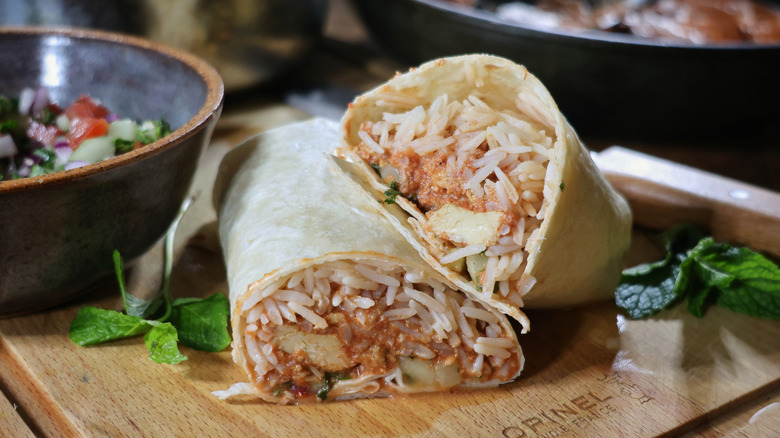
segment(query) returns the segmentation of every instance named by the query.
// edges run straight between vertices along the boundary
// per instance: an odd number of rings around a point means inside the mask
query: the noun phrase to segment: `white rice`
[[[304,292],[295,291],[295,290],[284,289],[282,290],[278,290],[275,295],[275,299],[290,302],[294,302],[299,303],[305,306],[311,306],[315,303],[312,297]]]
[[[396,309],[392,309],[384,312],[383,315],[386,318],[391,321],[407,319],[415,315],[418,312],[414,309],[410,308],[398,308]]]
[[[508,358],[511,354],[503,348],[483,344],[479,343],[475,343],[474,350],[482,355],[495,356],[502,358]]]
[[[439,96],[427,107],[413,98],[399,93],[383,93],[380,104],[390,104],[398,111],[384,113],[381,120],[367,123],[360,131],[361,140],[373,153],[384,155],[388,151],[411,148],[421,156],[443,151],[451,151],[445,158],[448,172],[461,178],[463,187],[470,191],[473,199],[483,199],[488,210],[495,209],[512,212],[518,218],[511,229],[502,228],[500,233],[513,235],[515,245],[500,244],[474,252],[474,245],[463,247],[442,237],[433,237],[424,231],[425,221],[410,204],[411,214],[423,227],[412,226],[428,244],[433,254],[444,265],[483,251],[494,263],[489,263],[480,285],[483,291],[493,291],[495,282],[502,294],[516,295],[516,286],[507,280],[514,274],[510,269],[521,267],[526,257],[525,250],[526,239],[540,224],[529,219],[540,220],[544,218],[544,182],[554,142],[553,117],[535,94],[524,92],[517,95],[514,108],[494,108],[491,96],[484,94],[476,83],[478,78],[470,66],[465,66],[463,77],[477,88],[463,100],[452,100],[446,95]],[[498,258],[511,253],[520,254],[517,258],[507,259],[500,264]]]
[[[443,364],[458,360],[463,372],[476,378],[496,371],[490,364],[516,353],[517,347],[514,334],[498,325],[499,317],[437,280],[429,279],[420,272],[404,272],[398,267],[380,262],[342,262],[324,263],[271,283],[276,289],[260,289],[251,291],[262,298],[243,314],[248,320],[244,337],[248,355],[257,376],[257,383],[269,389],[283,381],[284,372],[292,363],[276,344],[274,326],[294,324],[303,332],[315,332],[328,329],[333,323],[338,325],[337,334],[356,351],[371,348],[375,334],[371,331],[376,318],[390,322],[387,328],[397,332],[396,347],[417,358],[433,360],[439,355],[446,355]],[[309,364],[301,368],[320,381],[324,371]],[[342,312],[346,318],[335,318]],[[358,334],[363,339],[355,344]],[[372,286],[369,290],[357,285]]]
[[[485,245],[470,245],[465,247],[459,248],[449,253],[445,256],[440,259],[440,262],[445,265],[466,257],[472,255],[478,254],[486,250]]]
[[[352,300],[358,308],[367,309],[373,307],[375,304],[374,300],[364,297],[356,297],[352,299]]]
[[[400,281],[393,277],[388,275],[381,274],[375,270],[367,266],[362,264],[358,264],[355,268],[359,273],[370,280],[374,281],[378,283],[386,285],[390,287],[396,287],[400,286]]]
[[[465,307],[465,306],[461,308],[461,313],[467,317],[482,320],[488,322],[497,322],[498,320],[496,316],[489,312],[483,309],[475,307]]]

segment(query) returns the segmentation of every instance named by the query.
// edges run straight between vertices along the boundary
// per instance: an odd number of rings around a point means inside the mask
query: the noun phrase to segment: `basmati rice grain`
[[[409,318],[417,314],[417,310],[410,308],[399,308],[397,309],[393,309],[385,311],[382,315],[390,321],[400,320]]]
[[[322,329],[327,328],[328,325],[326,320],[314,312],[310,309],[302,305],[297,302],[288,302],[287,305],[290,310],[300,315],[304,318],[310,322],[317,328]]]
[[[484,321],[494,323],[498,322],[498,318],[494,315],[486,310],[475,307],[469,307],[465,306],[461,308],[461,312],[467,317]]]

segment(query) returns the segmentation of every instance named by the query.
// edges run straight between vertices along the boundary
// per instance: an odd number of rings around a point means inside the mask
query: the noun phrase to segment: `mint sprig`
[[[150,329],[149,323],[142,318],[111,310],[85,306],[79,310],[77,316],[71,324],[69,335],[71,340],[81,346],[86,346],[133,336],[144,334]]]
[[[674,229],[663,235],[667,252],[665,259],[624,270],[614,297],[617,305],[625,310],[629,317],[636,319],[650,316],[683,300],[687,300],[687,308],[695,316],[702,317],[709,305],[715,304],[736,312],[767,319],[780,319],[780,268],[767,258],[749,249],[716,242],[710,237],[704,237],[696,227],[685,226]]]
[[[223,294],[214,294],[204,299],[190,298],[184,298],[175,300],[172,305],[172,310],[169,320],[178,329],[179,341],[187,347],[202,351],[216,352],[220,351],[229,345],[231,340],[228,330],[228,323],[226,315],[229,314],[229,302]]]
[[[193,349],[213,352],[220,351],[229,345],[231,340],[227,327],[229,305],[226,297],[218,292],[206,298],[188,298],[172,300],[169,289],[173,260],[173,246],[175,230],[192,199],[187,199],[166,235],[162,286],[160,293],[150,300],[144,300],[129,293],[126,288],[123,263],[120,253],[115,250],[113,256],[115,270],[125,309],[123,312],[86,306],[81,309],[70,325],[69,338],[76,344],[86,346],[134,336],[144,335],[145,344],[150,354],[150,359],[157,363],[175,364],[187,359],[178,349],[179,342]]]

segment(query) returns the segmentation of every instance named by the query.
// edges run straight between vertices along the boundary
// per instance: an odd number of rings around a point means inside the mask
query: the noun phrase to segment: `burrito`
[[[520,308],[567,306],[612,296],[619,279],[630,240],[631,215],[627,202],[604,180],[586,149],[541,82],[520,65],[496,56],[468,55],[434,60],[393,79],[354,99],[342,119],[342,145],[338,154],[361,167],[363,187],[385,206],[385,214],[435,269],[457,286],[514,318],[523,318]]]
[[[233,360],[246,371],[249,381],[215,393],[222,398],[245,394],[282,404],[448,390],[452,388],[489,387],[514,380],[523,369],[524,359],[514,331],[507,317],[459,291],[427,265],[412,246],[383,217],[378,204],[338,170],[329,154],[338,145],[339,131],[337,123],[318,119],[269,130],[229,152],[221,163],[214,192],[220,239],[227,271],[231,309]]]

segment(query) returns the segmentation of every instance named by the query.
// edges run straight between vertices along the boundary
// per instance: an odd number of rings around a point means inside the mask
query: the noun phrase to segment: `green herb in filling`
[[[326,400],[328,394],[331,390],[334,384],[338,381],[347,380],[351,378],[348,374],[337,372],[328,372],[323,376],[322,383],[322,387],[318,390],[317,394],[317,398],[322,401]]]
[[[402,194],[398,189],[398,185],[396,181],[392,181],[389,186],[389,189],[384,192],[385,197],[384,203],[389,204],[395,204],[397,196]]]
[[[283,392],[285,392],[290,389],[292,385],[292,381],[287,381],[282,383],[275,386],[273,390],[273,394],[276,398],[277,397],[281,396]]]

